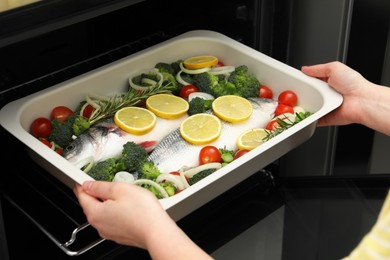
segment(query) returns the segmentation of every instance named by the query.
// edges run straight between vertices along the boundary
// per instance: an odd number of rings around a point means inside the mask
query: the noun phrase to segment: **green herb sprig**
[[[117,111],[124,107],[129,106],[134,106],[138,104],[142,101],[153,95],[165,93],[172,93],[176,86],[170,83],[167,84],[163,84],[150,87],[145,90],[140,91],[132,88],[129,88],[128,92],[105,99],[92,100],[95,102],[96,106],[89,119],[91,126],[96,123],[103,119],[109,118],[114,116]]]
[[[277,118],[276,120],[279,126],[277,127],[273,130],[264,130],[266,131],[266,135],[263,139],[263,141],[267,141],[278,135],[294,125],[308,117],[313,114],[310,112],[300,112],[295,114],[296,116],[294,121],[289,120],[291,119],[284,120]]]

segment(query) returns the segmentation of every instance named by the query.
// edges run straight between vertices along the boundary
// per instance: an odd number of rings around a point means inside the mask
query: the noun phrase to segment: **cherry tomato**
[[[47,138],[50,134],[52,129],[51,122],[49,119],[42,117],[38,117],[40,118],[36,118],[32,123],[30,127],[30,132],[34,137],[39,138]]]
[[[58,148],[54,151],[56,152],[60,155],[62,155],[63,152],[63,148]]]
[[[180,176],[180,172],[175,171],[171,171],[173,172],[170,172],[170,174]]]
[[[94,110],[94,106],[93,108],[90,104],[87,104],[84,108],[82,114],[84,117],[89,118]]]
[[[213,146],[204,146],[201,150],[199,154],[199,163],[200,165],[208,163],[217,162],[221,162],[221,153],[219,149],[217,147]]]
[[[180,96],[181,97],[187,99],[190,94],[194,92],[199,92],[199,90],[196,86],[192,85],[186,85],[182,87],[179,94]]]
[[[292,107],[296,106],[298,102],[298,98],[295,92],[294,92],[290,90],[286,90],[286,91],[281,92],[278,97],[278,103],[281,104],[287,105]]]
[[[241,149],[243,150],[239,149],[241,150],[237,150],[234,155],[234,160],[235,160],[240,157],[249,152],[249,150]]]
[[[270,130],[268,131],[272,131],[275,130],[278,126],[279,128],[279,122],[278,124],[277,120],[271,120],[267,125],[265,129]]]
[[[69,116],[73,114],[73,111],[69,108],[65,106],[58,106],[54,108],[53,107],[51,114],[51,119],[53,120],[57,120],[61,123],[65,121]]]
[[[273,98],[273,93],[271,89],[264,85],[260,85],[258,97],[262,98],[266,98],[271,99]]]
[[[275,116],[276,116],[286,113],[290,113],[294,114],[294,108],[291,106],[283,104],[280,104],[276,107],[275,112]]]
[[[52,145],[49,140],[45,139],[39,139],[41,142],[50,148],[52,147]]]
[[[218,67],[222,67],[226,65],[221,61],[218,61],[217,65],[215,66]]]

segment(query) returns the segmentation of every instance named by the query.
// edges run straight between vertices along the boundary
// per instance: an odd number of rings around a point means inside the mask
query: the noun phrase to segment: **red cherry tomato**
[[[294,114],[294,108],[291,106],[283,104],[280,104],[276,107],[274,115],[276,116],[286,113],[290,113]]]
[[[32,123],[30,127],[30,132],[34,137],[39,138],[47,138],[50,134],[52,129],[51,122],[49,119],[42,117],[38,117],[40,118],[36,118]]]
[[[272,99],[273,97],[273,93],[271,89],[264,85],[260,85],[258,97],[263,98]]]
[[[181,97],[187,99],[190,94],[194,92],[199,92],[199,90],[196,86],[192,85],[186,85],[182,87],[179,94],[180,96]]]
[[[278,103],[281,104],[287,105],[292,107],[296,106],[298,102],[298,98],[295,92],[294,92],[290,90],[286,90],[286,91],[281,92],[278,97]]]
[[[73,111],[69,108],[65,106],[58,106],[54,108],[53,107],[51,114],[51,119],[53,120],[57,120],[61,123],[65,121],[69,116],[73,114]]]
[[[171,173],[170,171],[170,174],[180,176],[180,172],[176,171],[172,171]],[[185,175],[185,178],[188,182],[188,179]]]
[[[84,108],[82,112],[82,115],[87,118],[89,118],[91,115],[94,109],[94,107],[93,107],[89,104],[87,104]]]
[[[249,150],[241,149],[243,150],[239,149],[241,150],[237,150],[234,155],[234,160],[235,160],[240,157],[249,152]]]
[[[173,172],[170,172],[170,174],[180,176],[180,172],[175,171],[171,171]]]
[[[267,125],[265,129],[270,130],[268,131],[272,131],[275,130],[278,126],[279,128],[279,122],[278,124],[277,120],[271,120]]]
[[[41,142],[50,148],[52,147],[52,145],[49,140],[45,139],[39,139]]]
[[[60,155],[62,155],[63,152],[63,148],[58,148],[54,151],[56,152]]]
[[[217,147],[213,146],[204,146],[201,150],[199,154],[199,163],[200,165],[208,163],[217,162],[221,162],[221,153],[219,149]]]
[[[215,66],[218,67],[222,67],[226,65],[221,61],[218,61],[217,65]]]

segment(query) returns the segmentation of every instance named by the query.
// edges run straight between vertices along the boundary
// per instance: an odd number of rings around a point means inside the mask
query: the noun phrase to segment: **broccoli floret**
[[[176,194],[177,189],[174,185],[169,182],[162,182],[158,184],[163,187],[169,196],[172,196]]]
[[[192,177],[188,179],[189,186],[190,185],[192,185],[216,171],[216,169],[208,169],[204,170],[196,174]]]
[[[86,118],[82,116],[76,116],[73,124],[72,127],[74,135],[78,136],[85,131],[89,129],[91,125],[87,118]]]
[[[238,90],[237,89],[235,85],[225,80],[221,80],[218,84],[215,85],[213,89],[214,95],[215,96],[232,95],[237,95]]]
[[[132,78],[132,81],[136,84],[140,86],[144,86],[147,87],[156,85],[160,80],[162,78],[155,72],[157,71],[150,70],[150,71],[146,73],[142,73]]]
[[[214,96],[214,97],[218,97],[220,95],[216,95],[219,93],[215,93],[214,88],[219,82],[219,76],[210,74],[211,73],[204,72],[202,73],[193,75],[193,84],[200,89],[199,90],[199,91],[208,93]]]
[[[179,85],[177,81],[175,76],[176,74],[174,70],[171,65],[171,64],[160,62],[155,65],[155,68],[162,74],[163,78],[163,85],[167,85],[169,84],[173,86],[173,90],[171,91],[175,91],[177,90]]]
[[[181,70],[180,66],[180,62],[181,63],[184,61],[180,59],[176,61],[171,63],[171,65],[170,63],[172,70],[173,68],[173,74],[175,75]]]
[[[194,75],[193,80],[193,84],[198,87],[200,91],[208,93],[214,96],[215,97],[217,97],[225,95],[240,95],[240,90],[231,82],[226,80],[226,77],[223,75],[214,75],[207,72],[206,72]]]
[[[234,152],[233,150],[229,150],[222,148],[219,149],[221,153],[222,164],[225,165],[233,161],[234,157]]]
[[[143,160],[140,164],[137,171],[140,177],[141,178],[143,179],[156,180],[156,179],[161,173],[160,171],[155,164],[151,161],[147,160]]]
[[[204,99],[200,97],[196,97],[192,99],[191,100],[189,103],[189,107],[188,111],[187,111],[189,115],[195,115],[193,114],[203,113],[211,109],[212,105],[213,99]]]
[[[252,74],[249,71],[247,66],[245,65],[241,65],[237,67],[236,67],[234,71],[230,74],[227,80],[231,83],[235,85],[237,91],[236,94],[245,98],[256,97],[258,96],[258,94],[260,83],[258,79]]]
[[[86,173],[90,176],[96,180],[108,181],[112,181],[114,177],[116,172],[118,172],[117,166],[116,159],[112,158],[110,158],[103,161],[101,161],[92,166],[91,169]]]
[[[162,73],[163,72],[169,73],[170,74],[174,74],[174,71],[170,64],[162,62],[160,62],[156,64],[155,67],[156,68]]]
[[[183,71],[180,75],[181,79],[185,82],[189,84],[193,84],[194,86],[194,80],[192,76],[193,75],[188,74],[184,72]],[[184,85],[183,85],[179,83],[179,84],[182,88]]]
[[[72,136],[74,135],[73,126],[74,123],[77,116],[78,115],[72,114],[74,115],[69,116],[65,121],[61,123],[57,120],[52,120],[51,125],[52,123],[52,129],[51,133],[48,138],[48,139],[61,147],[65,147],[73,140]]]
[[[145,148],[133,142],[127,142],[127,143],[123,145],[123,148],[122,153],[117,163],[120,164],[122,169],[131,172],[137,171],[139,167],[142,163],[143,161],[147,160],[148,154]]]

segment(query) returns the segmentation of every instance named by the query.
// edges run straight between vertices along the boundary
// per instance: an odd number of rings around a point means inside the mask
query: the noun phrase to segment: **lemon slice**
[[[181,123],[180,127],[180,131],[181,135],[184,139],[190,143],[198,145],[206,144],[211,142],[215,140],[220,136],[222,128],[221,122],[219,118],[210,114],[200,113],[191,116],[187,118]]]
[[[218,62],[218,58],[214,56],[208,55],[203,55],[199,56],[195,56],[188,58],[183,62],[185,67],[189,69],[199,69],[216,65]]]
[[[129,133],[137,135],[142,135],[152,130],[156,123],[157,119],[156,115],[150,111],[144,108],[136,107],[124,107],[116,112],[114,116],[114,122],[123,130]]]
[[[265,129],[261,128],[254,128],[245,131],[238,137],[237,141],[237,145],[239,149],[246,150],[252,150],[257,147],[263,143],[264,143],[264,138],[266,137],[267,133]]]
[[[221,119],[233,123],[242,122],[248,119],[252,115],[253,109],[252,105],[249,100],[239,96],[233,95],[224,95],[226,96],[221,96],[215,99],[212,104],[212,108],[214,113]]]
[[[180,97],[170,94],[157,94],[149,97],[146,101],[146,107],[155,114],[159,117],[167,119],[173,119],[178,118],[184,115],[188,111],[189,107],[188,102],[184,99]]]

